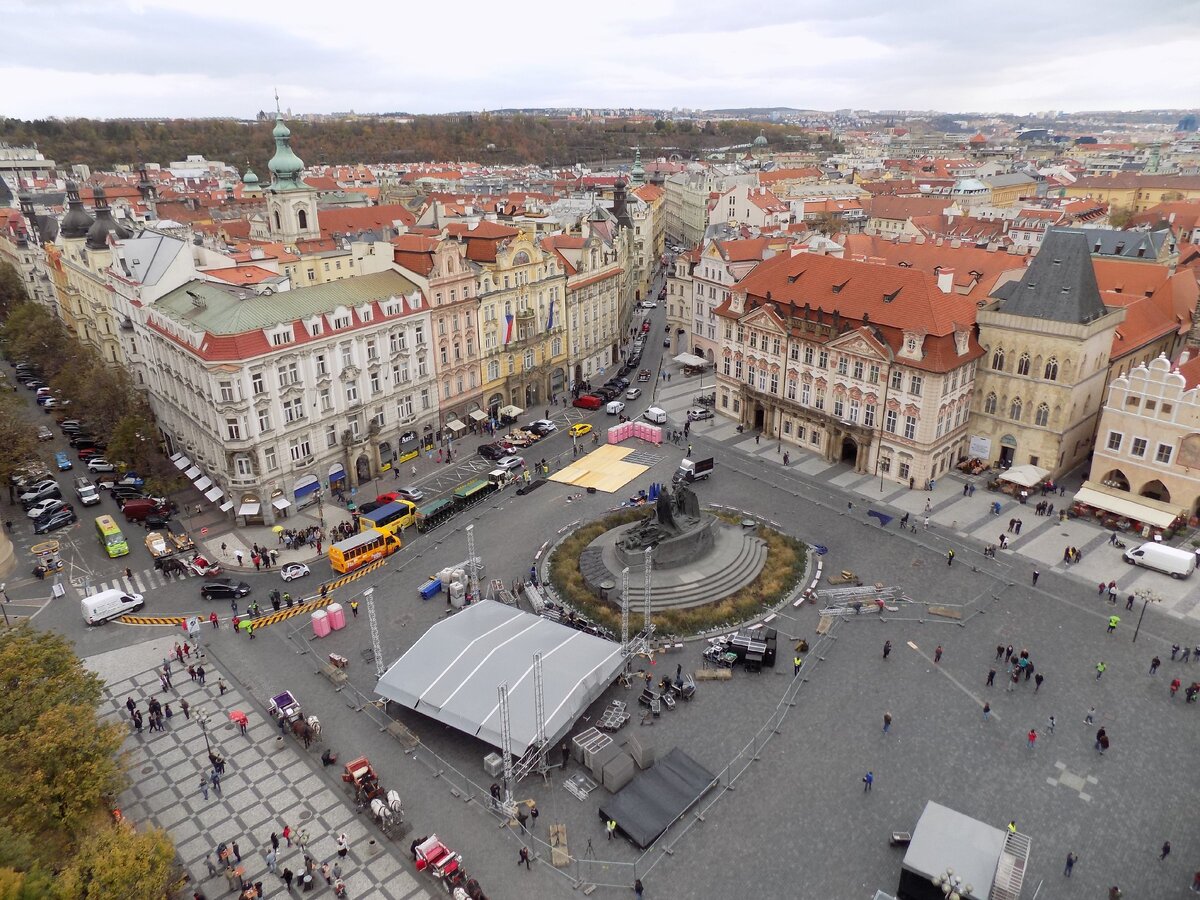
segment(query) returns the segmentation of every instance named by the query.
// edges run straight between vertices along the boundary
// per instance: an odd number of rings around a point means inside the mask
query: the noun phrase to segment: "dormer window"
[[[344,329],[349,327],[351,323],[351,318],[349,314],[335,317],[333,321],[333,328],[336,330]]]
[[[909,335],[906,339],[905,344],[905,348],[908,353],[915,353],[917,349],[917,340],[915,336]]]

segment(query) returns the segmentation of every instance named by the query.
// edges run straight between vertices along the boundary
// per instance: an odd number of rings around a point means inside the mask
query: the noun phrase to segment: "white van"
[[[81,609],[84,620],[89,625],[101,624],[111,619],[140,609],[144,604],[143,595],[115,589],[109,589],[84,598],[81,603]]]
[[[668,421],[668,415],[663,409],[651,406],[643,414],[643,418],[652,423],[660,425],[665,425]]]
[[[1132,565],[1138,565],[1159,571],[1178,579],[1188,578],[1196,568],[1196,557],[1195,553],[1154,542],[1147,542],[1133,549],[1127,550],[1124,554],[1125,561]]]

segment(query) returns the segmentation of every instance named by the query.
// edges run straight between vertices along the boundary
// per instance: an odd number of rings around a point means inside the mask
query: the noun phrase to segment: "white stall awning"
[[[458,420],[452,420],[447,423],[448,428],[456,433],[465,430],[467,426],[462,422]]]
[[[474,421],[487,421],[488,415],[485,411],[479,410],[474,410],[469,413],[469,417]]]
[[[1030,464],[1026,464],[1013,467],[1000,474],[999,479],[1013,483],[1023,487],[1032,488],[1042,483],[1050,473],[1046,469]]]
[[[210,477],[204,476],[194,482],[195,487],[200,491],[204,491],[213,485]]]
[[[280,511],[285,510],[291,506],[291,502],[287,499],[283,497],[278,497],[272,500],[272,507]]]
[[[193,481],[202,475],[201,469],[193,465],[184,472],[185,477]]]
[[[205,497],[211,501],[216,502],[222,495],[222,489],[215,486],[205,492]]]
[[[261,508],[261,504],[256,502],[242,503],[238,510],[238,516],[251,516],[258,515]]]
[[[192,465],[190,459],[182,454],[180,454],[171,458],[177,469],[182,470],[186,469]]]
[[[692,354],[684,353],[678,355],[673,358],[675,362],[683,366],[704,367],[710,365],[709,361],[702,357]]]
[[[500,415],[502,416],[514,418],[519,417],[524,411],[523,409],[512,405],[506,405],[499,410]]]
[[[230,501],[227,501],[223,503],[219,507],[222,512],[227,512],[232,509],[234,504]]]

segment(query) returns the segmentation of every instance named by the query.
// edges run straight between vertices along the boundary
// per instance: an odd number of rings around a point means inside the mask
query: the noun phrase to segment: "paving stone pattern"
[[[305,864],[295,835],[302,829],[309,833],[309,853],[320,863],[337,863],[336,838],[344,831],[350,839],[350,853],[340,864],[349,895],[357,900],[422,900],[429,896],[398,858],[395,846],[386,845],[369,830],[365,820],[317,772],[292,739],[278,740],[278,727],[260,714],[226,675],[229,691],[220,696],[217,666],[209,665],[205,686],[190,682],[184,666],[174,665],[173,690],[162,692],[157,673],[165,640],[148,642],[87,662],[105,677],[107,701],[101,712],[128,727],[125,699],[132,696],[144,713],[151,695],[170,705],[174,714],[165,732],[131,732],[123,748],[130,755],[132,785],[120,798],[124,814],[133,822],[159,825],[171,834],[180,860],[198,886],[208,882],[210,894],[224,893],[223,877],[209,878],[203,857],[221,842],[238,842],[247,881],[262,881],[268,896],[283,892],[283,882],[266,870],[265,853],[272,830],[280,835],[286,822],[293,828],[292,848],[282,838],[277,867],[302,874]],[[207,801],[198,787],[200,777],[211,770],[197,712],[202,708],[210,715],[209,742],[227,760],[219,797],[210,787]],[[236,708],[250,712],[247,734],[243,736],[227,715]],[[317,870],[313,896],[333,894]],[[190,721],[179,710],[178,700],[185,697],[191,706]]]

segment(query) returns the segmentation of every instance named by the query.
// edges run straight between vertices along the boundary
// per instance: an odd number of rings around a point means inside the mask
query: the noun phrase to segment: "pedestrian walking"
[[[1034,749],[1038,736],[1036,729],[1031,728],[1027,735],[1027,745],[1030,750]]]
[[[793,660],[794,664],[794,675],[798,674],[800,670],[803,663],[803,659],[799,655],[795,655]]]
[[[239,567],[243,565],[244,559],[244,555],[242,550],[239,549],[235,551],[235,556],[236,562]]]
[[[997,645],[996,650],[996,654],[995,658],[997,661],[1004,657],[1004,645]]]
[[[1075,863],[1078,861],[1078,856],[1072,852],[1068,852],[1063,873],[1065,877],[1071,878]]]
[[[892,649],[892,645],[890,640],[885,640],[885,643],[883,647],[883,659],[887,660],[889,656]]]
[[[1181,681],[1179,678],[1175,678],[1170,685],[1170,696],[1174,697],[1181,685]],[[140,730],[140,713],[139,715],[139,732]]]
[[[1107,633],[1110,634],[1114,633],[1120,622],[1120,617],[1114,614],[1108,618]]]
[[[282,835],[285,841],[288,848],[292,847],[291,836],[291,830],[290,825],[285,823],[284,827],[282,830]]]
[[[612,840],[615,834],[617,823],[614,819],[608,819],[606,822],[606,831],[608,840]]]
[[[356,600],[352,600],[350,603],[350,607],[354,618],[357,618],[358,614],[359,602]]]
[[[1005,660],[1006,662],[1010,660],[1012,656],[1014,651],[1014,647],[1010,643],[1005,649]]]
[[[265,853],[265,860],[268,871],[273,874],[276,872],[277,854],[276,849],[272,848]]]
[[[292,882],[294,877],[294,873],[290,869],[285,867],[280,877],[284,881],[286,888],[289,893],[292,891]]]
[[[528,847],[522,846],[519,851],[518,867],[523,863],[527,869],[531,869],[530,862],[530,857]]]
[[[214,630],[219,628],[219,621],[216,612],[210,612],[209,620]]]
[[[1126,610],[1132,610],[1135,600],[1135,596],[1132,594],[1128,594],[1125,607]]]
[[[223,680],[223,678],[219,678],[218,681],[219,695],[224,695],[227,691],[227,686]]]
[[[1171,660],[1174,661],[1176,660],[1180,650],[1180,645],[1176,644],[1173,644],[1171,650]]]
[[[240,851],[236,840],[231,842],[231,849],[237,861],[241,863]]]
[[[1053,734],[1055,729],[1056,723],[1056,717],[1053,715],[1049,715],[1047,722],[1047,733]]]
[[[212,786],[214,792],[218,797],[222,796],[220,775],[215,769],[209,776],[209,780]]]
[[[1190,648],[1186,646],[1182,649],[1181,656],[1181,661],[1187,664],[1190,660]]]
[[[955,552],[952,548],[947,551],[947,565],[952,566],[955,554]]]
[[[983,713],[983,719],[985,722],[989,720],[991,711],[990,703],[985,702],[982,713]]]
[[[996,674],[996,670],[994,668],[989,670],[985,684],[985,686],[989,687],[993,687]]]
[[[935,664],[939,664],[942,657],[943,649],[940,644],[935,647],[934,660]]]
[[[1096,733],[1094,744],[1094,748],[1102,754],[1104,749],[1107,745],[1107,737],[1106,728],[1102,727]]]
[[[1106,664],[1102,660],[1096,664],[1096,680],[1099,681],[1102,677],[1107,668]]]
[[[640,900],[643,896],[644,888],[642,883],[639,879],[635,879],[635,883],[634,888],[636,897]]]
[[[349,847],[349,841],[347,833],[343,832],[339,834],[336,842],[337,846],[337,854],[340,859],[345,859],[348,853]]]
[[[202,794],[203,799],[207,801],[209,798],[209,789],[208,782],[204,776],[200,776],[198,787]]]
[[[1094,705],[1088,708],[1089,709],[1085,717],[1085,724],[1089,725],[1094,724],[1094,720],[1096,709]]]
[[[1037,693],[1040,689],[1044,680],[1044,676],[1040,673],[1039,673],[1034,676],[1035,684],[1035,693]]]
[[[862,779],[864,786],[864,792],[870,792],[872,789],[874,778],[872,771],[867,771]]]
[[[206,682],[206,671],[203,665],[199,665],[196,670],[198,683],[203,686]]]
[[[883,718],[883,733],[885,734],[889,733],[892,723],[892,715],[889,711],[885,711]]]
[[[1161,664],[1161,659],[1157,656],[1153,657],[1150,665],[1149,674],[1151,676],[1155,675],[1158,669]]]
[[[1160,854],[1160,861],[1164,860],[1170,854],[1171,850],[1171,844],[1169,840],[1163,843]]]
[[[1037,583],[1040,576],[1040,570],[1034,569],[1032,573],[1032,585],[1036,586]]]

